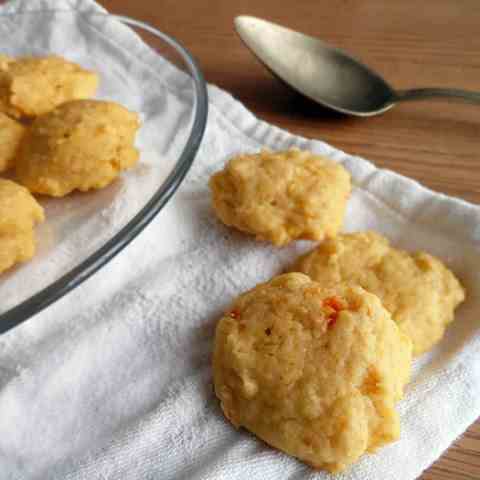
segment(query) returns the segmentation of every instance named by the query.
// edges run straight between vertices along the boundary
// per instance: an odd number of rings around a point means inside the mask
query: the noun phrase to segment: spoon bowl
[[[480,94],[457,89],[425,88],[412,90],[396,91],[377,73],[361,62],[338,48],[333,47],[318,39],[270,22],[250,16],[240,16],[235,18],[235,28],[243,42],[271,72],[295,90],[318,103],[326,107],[345,114],[367,117],[382,113],[390,109],[399,101],[422,99],[437,97],[466,100],[480,103]]]

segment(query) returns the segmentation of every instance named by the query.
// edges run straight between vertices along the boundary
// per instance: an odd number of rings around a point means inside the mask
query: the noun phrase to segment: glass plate
[[[141,114],[143,123],[137,136],[137,146],[140,151],[140,162],[131,170],[123,173],[119,179],[103,190],[74,194],[58,199],[38,197],[46,212],[46,221],[36,229],[37,253],[32,260],[0,275],[0,333],[7,331],[43,309],[82,283],[121,251],[162,209],[177,189],[191,166],[204,133],[208,105],[206,85],[199,68],[187,50],[169,36],[146,24],[130,18],[99,13],[55,10],[0,15],[0,53],[14,56],[57,54],[98,72],[101,79],[97,97],[116,101]],[[95,41],[88,44],[84,41],[87,36]]]

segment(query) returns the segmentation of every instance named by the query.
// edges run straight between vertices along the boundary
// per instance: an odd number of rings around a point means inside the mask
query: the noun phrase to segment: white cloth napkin
[[[480,286],[479,278],[480,252],[479,207],[427,190],[415,182],[322,143],[300,138],[260,121],[226,93],[210,85],[210,111],[206,135],[192,170],[172,201],[139,237],[108,265],[72,293],[17,328],[0,337],[0,477],[7,480],[32,479],[165,479],[259,479],[314,479],[331,478],[269,448],[244,431],[235,431],[223,418],[212,390],[210,359],[214,327],[220,313],[237,294],[274,275],[310,245],[305,242],[277,250],[229,230],[213,219],[206,179],[233,154],[262,148],[283,149],[294,146],[325,154],[344,164],[351,171],[355,186],[346,217],[346,230],[375,229],[389,236],[397,245],[410,249],[424,249],[445,259],[467,287],[468,298],[443,341],[431,352],[415,362],[413,379],[400,406],[402,431],[401,439],[374,455],[364,457],[351,470],[334,478],[349,480],[413,479],[432,463],[480,414]],[[14,2],[0,8],[0,14],[18,9],[76,8],[90,10],[100,9],[92,0],[65,1],[27,0]],[[109,32],[109,39],[137,42],[129,31],[119,26]],[[174,246],[157,253],[159,238]],[[77,26],[88,46],[88,29]],[[90,54],[95,56],[95,44],[91,41]],[[3,37],[0,49],[9,41]]]

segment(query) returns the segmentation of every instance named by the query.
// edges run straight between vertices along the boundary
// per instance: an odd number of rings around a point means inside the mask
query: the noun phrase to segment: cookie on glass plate
[[[0,179],[0,272],[5,271],[17,263],[24,262],[32,258],[35,252],[35,242],[34,225],[44,220],[44,213],[42,208],[37,202],[27,189],[10,180]]]
[[[33,117],[46,113],[64,102],[76,99],[88,98],[94,95],[98,84],[98,77],[96,73],[85,69],[76,64],[57,56],[39,57],[25,57],[14,59],[3,55],[0,59],[0,111],[16,118]]]
[[[0,172],[6,171],[14,166],[20,144],[25,134],[26,129],[23,125],[0,112]]]
[[[137,114],[128,110],[122,106],[112,102],[92,100],[76,100],[61,105],[50,112],[35,119],[22,143],[16,165],[16,171],[19,181],[33,192],[58,197],[63,196],[75,190],[85,191],[105,187],[118,177],[120,172],[133,166],[138,160],[139,154],[134,145],[135,136],[140,124]]]

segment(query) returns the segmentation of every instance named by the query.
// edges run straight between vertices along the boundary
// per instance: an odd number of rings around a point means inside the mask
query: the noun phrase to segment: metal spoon
[[[240,16],[235,18],[235,28],[245,44],[261,61],[273,73],[297,91],[324,106],[343,113],[358,116],[372,116],[385,112],[401,101],[428,99],[438,97],[461,100],[474,103],[480,103],[480,93],[456,89],[436,88],[423,88],[407,90],[395,90],[381,77],[365,65],[344,52],[317,39],[267,21],[249,16]]]

